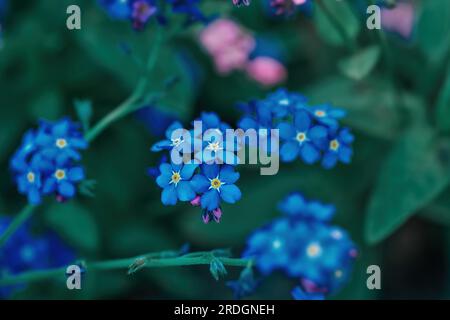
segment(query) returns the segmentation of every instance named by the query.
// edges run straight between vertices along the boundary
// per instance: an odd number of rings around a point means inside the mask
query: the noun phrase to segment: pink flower
[[[219,19],[214,22],[204,29],[200,35],[200,41],[203,46],[213,58],[218,72],[222,74],[226,74],[234,70],[244,69],[248,61],[248,57],[256,44],[254,38],[237,24],[231,20],[225,19]]]
[[[248,75],[253,79],[261,84],[265,86],[272,86],[277,84],[285,80],[287,76],[287,71],[283,64],[276,60],[272,58],[268,57],[258,57],[248,63],[246,70]]]
[[[405,38],[409,38],[412,32],[414,25],[414,6],[409,2],[399,2],[394,9],[387,9],[383,8],[381,11],[381,23],[383,28],[390,31],[395,32],[399,34]]]

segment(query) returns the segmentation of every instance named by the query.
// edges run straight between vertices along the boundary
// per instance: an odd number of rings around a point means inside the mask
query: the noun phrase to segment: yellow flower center
[[[315,110],[315,115],[318,117],[323,117],[327,114],[322,110],[317,110],[316,112]]]
[[[334,151],[337,151],[338,150],[340,145],[338,140],[335,139],[331,141],[330,144],[330,149]]]
[[[29,172],[27,175],[27,179],[29,182],[30,183],[34,183],[35,181],[35,174],[33,172]]]
[[[172,146],[178,147],[184,140],[183,141],[182,137],[177,137],[179,138],[172,139]]]
[[[56,179],[61,180],[65,178],[66,176],[66,172],[64,170],[58,169],[55,173],[55,175]]]
[[[212,142],[210,143],[209,143],[207,148],[212,151],[217,152],[223,148],[220,148],[219,142]]]
[[[68,145],[67,140],[63,139],[57,139],[56,142],[56,146],[61,149],[65,148]]]
[[[219,189],[221,187],[222,183],[218,178],[215,178],[211,180],[211,187],[214,189]]]
[[[179,183],[178,182],[181,180],[181,176],[179,172],[173,172],[172,175],[171,179],[171,183],[174,183],[175,185]]]
[[[300,143],[303,143],[307,138],[306,134],[302,132],[298,132],[296,136],[296,140]]]
[[[308,256],[312,258],[314,258],[320,255],[322,250],[319,244],[315,243],[313,243],[309,245],[306,250]]]

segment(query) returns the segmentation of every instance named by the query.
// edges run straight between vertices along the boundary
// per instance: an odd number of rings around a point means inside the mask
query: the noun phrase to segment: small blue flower
[[[160,137],[164,135],[167,129],[172,123],[176,121],[176,117],[170,113],[159,109],[153,106],[148,106],[140,109],[135,113],[137,117],[154,136]]]
[[[241,197],[241,192],[235,183],[239,178],[239,173],[235,172],[233,166],[212,164],[211,165],[203,164],[201,167],[201,173],[194,176],[191,182],[192,186],[196,193],[201,194],[200,203],[202,208],[211,211],[220,208],[220,204],[222,200],[228,203],[236,203]]]
[[[337,129],[339,126],[339,120],[346,116],[346,111],[341,109],[335,108],[327,104],[313,106],[307,109],[319,123],[327,126],[333,129]]]
[[[309,293],[305,292],[302,288],[298,287],[295,287],[292,291],[291,293],[295,301],[296,300],[324,300],[325,298],[324,294],[322,293]]]
[[[173,149],[181,151],[185,149],[191,149],[191,131],[185,130],[180,122],[176,121],[169,126],[166,131],[166,139],[156,143],[152,146],[151,151],[158,152],[164,150],[171,150]]]
[[[281,147],[280,154],[282,161],[289,162],[295,160],[299,155],[305,163],[311,164],[317,162],[321,156],[321,149],[323,149],[327,141],[328,134],[328,130],[325,126],[315,125],[307,111],[302,110],[295,112],[294,119],[294,125],[284,122],[279,125],[280,137],[285,141]]]
[[[217,129],[223,135],[225,135],[227,129],[231,129],[230,125],[226,123],[221,121],[218,115],[214,112],[202,112],[199,119],[194,120],[197,121],[201,121],[202,123],[202,131],[205,132],[210,129]]]
[[[351,145],[354,141],[354,137],[348,128],[343,128],[336,133],[331,135],[327,149],[322,160],[322,166],[327,169],[333,168],[336,164],[339,161],[347,164],[351,162],[352,155],[353,153]]]
[[[281,212],[294,219],[305,219],[325,222],[330,221],[333,216],[335,212],[335,208],[333,205],[329,205],[323,204],[318,201],[307,201],[299,192],[295,192],[290,194],[279,203],[278,208]]]
[[[42,121],[36,135],[36,144],[40,149],[41,154],[47,158],[54,159],[59,163],[63,163],[69,160],[74,160],[78,161],[82,158],[78,150],[85,150],[88,146],[88,144],[81,134],[80,127],[79,125],[74,123],[68,118],[64,118],[54,123]]]
[[[239,164],[239,159],[236,154],[241,148],[239,141],[234,140],[231,144],[224,140],[226,136],[222,136],[218,131],[216,132],[208,132],[204,134],[203,139],[203,146],[202,150],[195,153],[195,158],[199,163],[212,164],[224,164],[235,165]]]
[[[164,205],[175,205],[178,200],[183,201],[190,201],[195,198],[196,194],[192,185],[191,184],[191,179],[198,165],[194,164],[175,165],[175,164],[164,163],[160,165],[160,174],[156,180],[157,184],[163,189],[161,196],[161,200]]]
[[[269,95],[266,99],[262,100],[270,109],[274,116],[281,118],[288,116],[292,114],[297,111],[305,109],[307,106],[307,98],[301,95],[296,93],[292,93],[284,89],[280,89]]]
[[[41,121],[38,129],[29,131],[25,134],[21,145],[10,160],[10,167],[19,191],[22,194],[27,195],[29,204],[39,204],[42,200],[42,196],[52,193],[56,194],[58,200],[65,200],[74,196],[76,192],[76,186],[80,181],[84,179],[84,171],[82,167],[75,165],[75,162],[81,160],[80,150],[87,148],[87,143],[79,130],[80,126],[72,122],[67,117],[53,123],[45,121]]]
[[[254,232],[247,240],[247,247],[243,254],[243,257],[248,258],[253,258],[256,262],[257,269],[264,275],[268,275],[278,269],[286,269],[286,267],[290,261],[290,247],[294,241],[291,241],[291,229],[289,221],[286,219],[277,219],[270,224]]]
[[[76,190],[76,185],[85,178],[84,168],[80,167],[73,167],[61,165],[62,166],[57,166],[52,175],[47,178],[43,185],[42,191],[45,194],[57,193],[58,197],[58,200],[64,200],[69,199],[75,196]]]
[[[56,234],[49,232],[37,237],[30,234],[28,223],[20,227],[6,243],[0,252],[0,276],[3,274],[16,274],[31,270],[40,270],[50,268],[55,268],[64,266],[75,260],[75,254],[70,248],[66,246]],[[23,286],[0,287],[0,298],[8,298],[12,293],[23,288]],[[0,217],[0,233],[1,235],[10,223],[12,219],[5,217]]]
[[[302,287],[309,296],[317,298],[321,295],[334,293],[348,280],[357,251],[348,234],[340,228],[327,224],[335,208],[325,206],[316,202],[308,202],[298,194],[293,194],[280,204],[280,209],[286,213],[285,217],[279,218],[257,230],[248,238],[243,257],[253,259],[255,265],[263,275],[268,275],[275,271],[280,270],[290,277],[301,280]],[[299,298],[306,298],[301,291],[295,290],[295,296]]]
[[[186,25],[198,22],[206,23],[210,20],[202,13],[199,7],[200,0],[167,0],[162,3],[160,1],[152,0],[99,0],[99,4],[105,9],[112,18],[131,21],[134,29],[138,30],[142,30],[151,19],[155,18],[158,23],[162,25],[167,25],[167,13],[165,9],[168,5],[174,14],[186,16]]]

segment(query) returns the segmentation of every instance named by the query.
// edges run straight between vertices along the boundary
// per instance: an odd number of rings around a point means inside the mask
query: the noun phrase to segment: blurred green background
[[[239,183],[243,196],[236,205],[224,207],[222,223],[203,225],[198,209],[185,205],[165,208],[160,202],[160,190],[146,173],[147,168],[156,164],[159,158],[148,150],[159,138],[149,132],[147,124],[133,115],[112,126],[93,143],[82,159],[89,178],[96,180],[95,198],[82,197],[63,205],[49,201],[39,208],[33,220],[36,232],[51,227],[85,260],[99,260],[129,257],[152,251],[173,250],[189,242],[193,251],[232,248],[234,255],[239,256],[248,234],[279,215],[275,205],[290,191],[301,191],[306,197],[337,205],[337,214],[334,223],[348,230],[361,251],[350,282],[335,298],[351,299],[404,298],[450,298],[450,62],[450,2],[446,0],[415,1],[415,27],[411,39],[405,40],[396,35],[366,28],[366,1],[347,1],[349,10],[336,17],[349,39],[342,39],[320,12],[314,11],[311,16],[300,13],[288,19],[268,17],[261,0],[246,8],[232,8],[231,1],[205,0],[205,10],[232,17],[256,35],[275,38],[284,51],[289,75],[284,87],[306,95],[314,102],[330,102],[349,111],[345,123],[355,132],[354,157],[352,164],[327,171],[316,165],[282,164],[277,176],[260,176],[257,167],[242,167]],[[136,84],[142,70],[133,58],[144,59],[155,33],[151,27],[140,33],[133,32],[129,23],[111,20],[95,1],[11,1],[3,26],[3,46],[0,53],[0,214],[12,214],[20,210],[26,200],[17,193],[8,170],[8,162],[27,128],[35,127],[39,118],[55,120],[67,114],[76,119],[74,100],[91,100],[96,121],[126,98]],[[263,97],[273,89],[262,87],[239,72],[224,77],[217,74],[211,60],[196,40],[201,27],[197,26],[174,36],[164,48],[150,82],[157,90],[168,77],[177,76],[179,81],[170,94],[158,106],[188,123],[202,111],[214,111],[234,126],[239,116],[234,103]],[[210,275],[207,266],[143,270],[130,277],[122,270],[88,274],[82,291],[70,292],[59,282],[47,281],[34,284],[18,294],[16,298],[85,299],[119,298],[160,299],[232,299],[232,294],[223,280],[217,282]],[[280,274],[270,277],[251,298],[290,299],[290,290],[296,283]],[[82,9],[82,31],[69,31],[66,27],[66,7],[77,3]],[[366,286],[366,267],[372,264],[380,265],[382,272],[382,290],[369,291]],[[381,53],[374,62],[365,55],[355,60],[354,55],[374,45]],[[229,279],[237,278],[240,270],[229,268]],[[132,50],[132,57],[120,49],[121,44]],[[372,63],[361,77],[358,73]]]

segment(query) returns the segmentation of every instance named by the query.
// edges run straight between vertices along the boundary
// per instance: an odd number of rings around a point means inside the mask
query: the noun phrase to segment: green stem
[[[198,257],[183,256],[170,258],[159,258],[160,253],[152,253],[147,255],[131,258],[97,262],[84,264],[87,271],[98,271],[128,269],[137,261],[145,261],[141,268],[151,268],[174,267],[182,266],[205,265],[209,265],[213,259],[219,259],[225,266],[242,267],[246,267],[251,266],[251,260],[247,259],[216,257],[210,253],[201,253]],[[8,276],[0,279],[0,286],[14,285],[24,283],[28,283],[59,277],[65,277],[66,269],[64,266],[63,268],[59,268],[37,271],[26,272],[21,274]]]
[[[86,133],[85,138],[88,142],[91,142],[108,127],[113,123],[133,112],[137,110],[147,102],[151,100],[150,96],[145,99],[143,99],[146,94],[146,90],[148,85],[148,76],[156,65],[159,52],[164,39],[162,30],[164,28],[158,28],[157,30],[156,39],[148,58],[145,71],[139,80],[132,94],[122,103],[103,118],[90,130]],[[0,249],[14,233],[26,220],[30,218],[34,211],[35,206],[27,205],[14,219],[5,232],[0,237]],[[154,97],[158,95],[157,94],[152,96]]]
[[[29,219],[35,210],[36,206],[29,204],[22,209],[22,210],[15,218],[5,231],[0,237],[0,248],[4,245],[11,236],[16,232],[19,227]]]
[[[122,103],[103,118],[90,130],[85,135],[85,139],[89,142],[91,142],[100,134],[113,123],[121,119],[136,110],[145,103],[141,101],[144,95],[148,85],[148,76],[155,66],[163,40],[163,28],[158,28],[156,36],[156,39],[148,58],[145,71],[138,82],[132,94]]]

